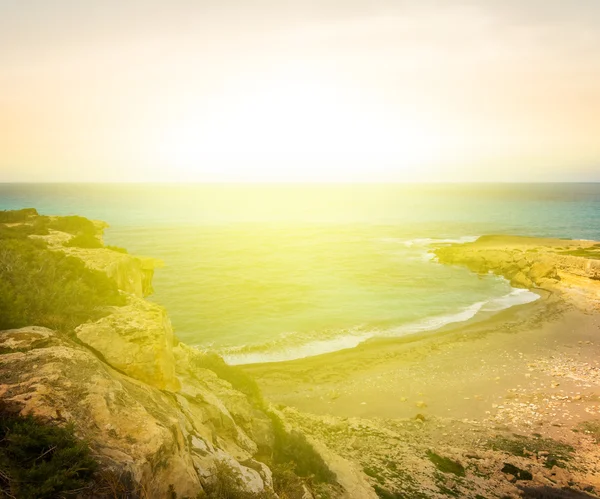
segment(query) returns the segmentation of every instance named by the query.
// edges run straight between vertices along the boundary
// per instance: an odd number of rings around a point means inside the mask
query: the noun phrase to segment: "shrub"
[[[6,210],[0,211],[0,223],[14,223],[25,222],[34,217],[38,216],[38,211],[34,208],[24,208],[26,209],[14,210]]]
[[[86,233],[80,233],[69,240],[64,246],[70,247],[87,248],[102,248],[103,244],[95,235]]]
[[[280,464],[290,464],[295,474],[301,477],[310,477],[319,483],[334,483],[335,479],[335,475],[328,467],[321,456],[319,455],[303,434],[295,430],[286,431],[282,420],[275,413],[271,412],[269,414],[272,422],[274,434],[273,462],[275,465]]]
[[[302,499],[305,495],[304,482],[294,471],[294,465],[291,463],[286,463],[284,464],[276,464],[271,467],[274,491],[283,499]]]
[[[79,216],[65,216],[63,217],[59,217],[48,222],[48,227],[55,230],[69,233],[74,235],[85,234],[94,235],[97,231],[95,224],[89,219]]]
[[[36,498],[40,499],[73,496],[90,486],[97,464],[91,456],[88,446],[75,438],[72,426],[62,427],[45,424],[31,416],[22,417],[11,413],[4,408],[0,408],[0,492],[17,499]]]
[[[109,305],[123,305],[126,301],[119,293],[116,284],[103,273],[87,268],[82,261],[59,252],[49,251],[43,242],[22,236],[5,238],[5,231],[0,233],[0,305],[0,330],[36,325],[67,331],[84,322],[99,318],[102,314],[102,308]]]
[[[107,245],[106,248],[113,251],[125,254],[129,254],[128,253],[127,249],[117,246],[111,245]]]
[[[268,491],[256,493],[248,492],[244,489],[240,478],[230,465],[225,462],[218,462],[216,465],[216,473],[211,481],[204,485],[205,495],[200,494],[200,497],[206,497],[212,499],[273,499],[275,496]]]
[[[432,451],[427,451],[427,456],[431,462],[435,465],[438,470],[444,473],[452,473],[457,476],[464,477],[465,475],[465,470],[463,466],[458,462],[445,457],[439,455]]]

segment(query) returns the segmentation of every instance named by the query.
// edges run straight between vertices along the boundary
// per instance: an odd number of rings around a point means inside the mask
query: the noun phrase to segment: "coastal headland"
[[[492,272],[540,295],[540,300],[496,313],[480,314],[469,322],[433,332],[397,338],[373,339],[353,349],[291,362],[231,367],[214,354],[197,350],[179,342],[165,309],[145,298],[152,290],[152,273],[161,262],[128,254],[123,248],[106,247],[101,239],[105,224],[76,217],[43,217],[34,210],[3,212],[0,221],[0,266],[5,294],[11,298],[0,333],[0,406],[3,416],[20,417],[30,414],[40,426],[72,427],[76,437],[85,441],[99,467],[79,497],[209,497],[310,499],[315,498],[419,498],[596,497],[600,489],[600,356],[600,246],[594,242],[496,236],[486,236],[473,243],[433,247],[439,264],[463,266],[479,274]],[[21,483],[2,469],[0,489],[19,498]]]

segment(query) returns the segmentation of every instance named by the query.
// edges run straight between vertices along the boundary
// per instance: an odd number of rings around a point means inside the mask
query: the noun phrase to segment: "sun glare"
[[[431,126],[427,126],[415,113],[398,116],[388,112],[383,104],[370,96],[367,91],[338,82],[333,82],[287,76],[275,76],[231,88],[214,98],[209,107],[190,107],[186,114],[170,126],[160,146],[162,160],[184,177],[192,178],[197,170],[215,167],[215,173],[226,171],[232,180],[326,180],[343,177],[345,172],[352,179],[354,169],[364,168],[365,162],[390,166],[407,176],[414,168],[434,160],[441,144],[440,137]]]

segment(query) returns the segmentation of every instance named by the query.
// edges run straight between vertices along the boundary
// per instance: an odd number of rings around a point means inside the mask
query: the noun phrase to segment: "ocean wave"
[[[418,238],[407,240],[402,241],[405,246],[410,248],[411,247],[417,246],[421,247],[426,246],[430,246],[436,244],[460,244],[474,242],[478,240],[480,236],[464,236],[457,238],[453,239],[449,238],[444,239],[428,238]]]
[[[456,313],[428,317],[418,321],[390,329],[384,336],[391,337],[403,336],[407,334],[412,334],[439,329],[447,325],[454,323],[465,322],[473,318],[482,308],[487,302],[483,301],[472,304]]]
[[[474,318],[479,312],[498,312],[519,305],[530,303],[540,298],[536,293],[523,289],[513,289],[509,294],[474,303],[454,313],[428,317],[414,322],[385,330],[366,330],[359,328],[342,332],[336,336],[331,336],[331,331],[326,334],[331,337],[320,339],[309,339],[305,337],[303,343],[300,335],[293,333],[286,333],[277,342],[270,344],[236,347],[220,352],[224,359],[232,365],[279,362],[299,359],[357,347],[366,340],[378,337],[386,338],[399,337],[430,331],[434,331],[449,325],[468,321]],[[285,337],[292,341],[286,346]]]
[[[540,295],[526,289],[513,289],[511,292],[503,296],[489,300],[488,301],[481,310],[488,312],[494,312],[504,310],[516,306],[534,302],[540,298]]]
[[[365,341],[375,336],[375,332],[371,332],[360,335],[349,335],[323,340],[314,340],[299,346],[292,346],[270,351],[259,351],[244,353],[223,353],[222,355],[226,362],[232,365],[248,364],[255,363],[268,363],[285,361],[299,359],[347,349],[354,348]]]

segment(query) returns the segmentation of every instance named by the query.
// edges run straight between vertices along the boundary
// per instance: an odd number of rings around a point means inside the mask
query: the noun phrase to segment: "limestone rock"
[[[115,308],[111,314],[94,323],[86,323],[75,329],[78,339],[101,354],[110,365],[134,378],[164,390],[177,391],[180,387],[179,381],[175,376],[175,365],[172,349],[174,338],[171,325],[164,309],[157,305],[132,296],[128,300],[128,306]]]
[[[4,351],[18,347],[14,352],[0,355],[0,391],[4,402],[20,408],[22,413],[31,413],[57,422],[74,421],[78,434],[90,441],[93,450],[105,467],[130,473],[135,482],[143,485],[150,497],[166,497],[170,484],[180,497],[197,495],[202,489],[200,479],[194,467],[192,457],[188,449],[188,438],[193,430],[191,425],[181,417],[169,396],[155,388],[118,373],[102,362],[91,352],[50,330],[38,328],[26,328],[0,333],[0,346]]]

